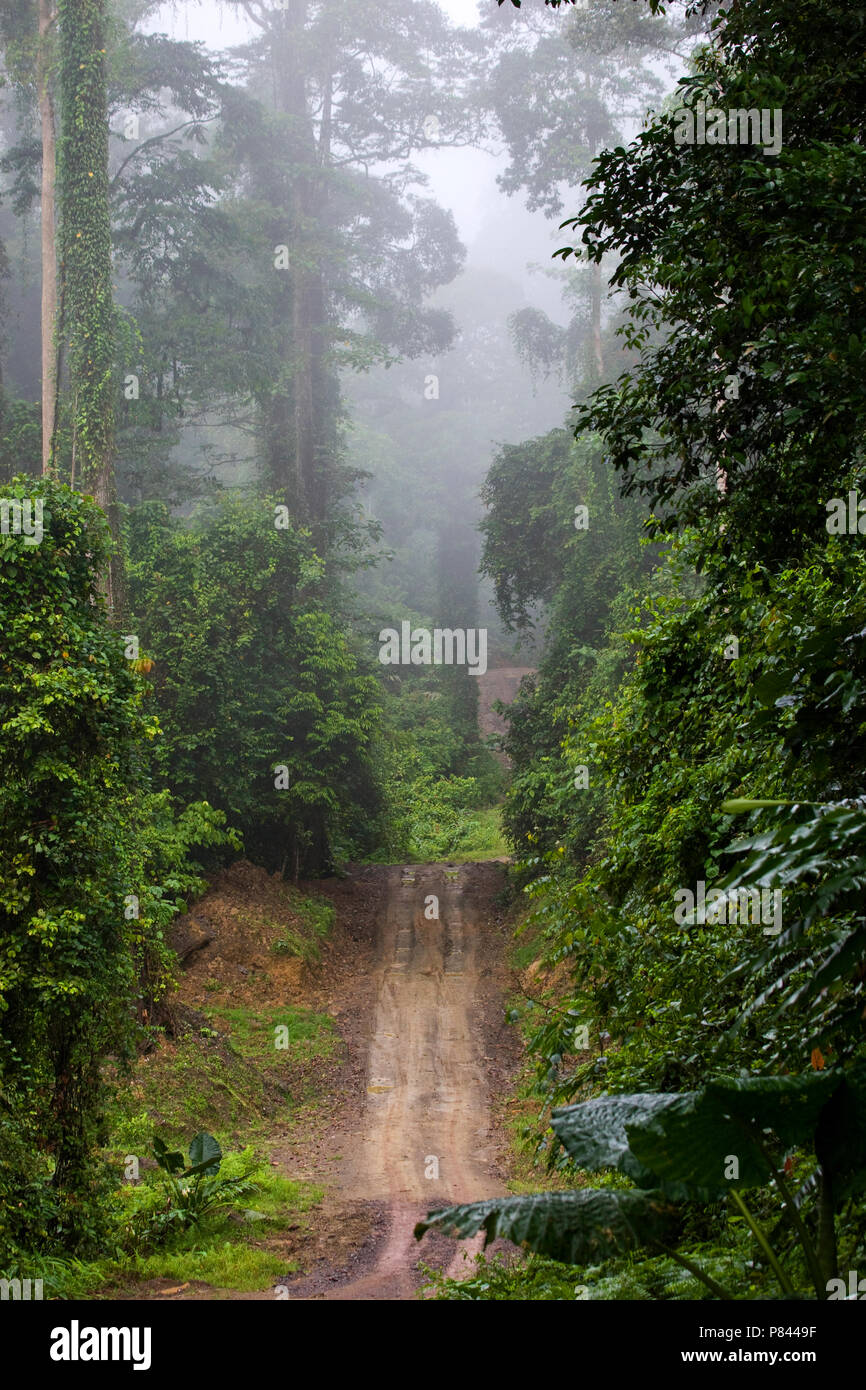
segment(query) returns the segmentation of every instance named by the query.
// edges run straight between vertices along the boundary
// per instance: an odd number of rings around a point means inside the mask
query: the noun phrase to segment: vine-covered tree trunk
[[[56,153],[55,115],[50,73],[52,50],[52,33],[57,16],[52,0],[39,0],[38,98],[40,115],[42,154],[41,185],[41,354],[42,376],[42,471],[47,472],[51,462],[55,422],[57,385],[55,335],[57,324],[57,255],[55,213]]]
[[[95,499],[108,518],[116,548],[103,579],[110,614],[121,621],[124,607],[123,571],[114,468],[114,320],[108,166],[109,144],[106,67],[107,0],[58,0],[60,63],[61,133],[59,168],[62,310],[61,329],[68,342],[72,442],[71,481]]]

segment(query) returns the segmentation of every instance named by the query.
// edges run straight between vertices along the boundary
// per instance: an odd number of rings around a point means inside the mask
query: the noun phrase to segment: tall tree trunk
[[[52,44],[50,36],[57,15],[52,0],[39,0],[38,94],[41,126],[42,160],[41,185],[41,263],[42,281],[41,304],[42,424],[42,472],[47,472],[50,466],[55,422],[56,394],[56,359],[55,336],[57,325],[57,259],[55,209],[56,151],[55,117],[50,74]]]
[[[103,579],[109,612],[117,623],[123,620],[125,591],[114,465],[115,431],[114,335],[115,315],[112,287],[112,257],[108,167],[109,145],[106,66],[107,26],[107,0],[58,0],[60,64],[61,130],[59,196],[63,317],[63,330],[68,340],[69,381],[73,410],[72,423],[80,491],[91,494],[107,516],[115,546]]]
[[[598,383],[604,379],[604,362],[602,346],[601,321],[601,309],[603,286],[601,263],[592,262],[590,296],[592,359]],[[596,157],[600,143],[595,133],[591,133],[589,142],[592,159]]]
[[[603,380],[604,374],[604,362],[602,346],[601,323],[602,271],[600,263],[593,262],[592,267],[591,302],[591,326],[593,357],[594,366],[599,381]]]
[[[292,231],[292,312],[291,335],[292,386],[292,474],[283,482],[299,520],[315,526],[325,521],[328,507],[329,397],[324,351],[326,299],[318,231],[325,215],[325,192],[330,153],[330,83],[326,84],[325,107],[318,147],[309,111],[303,62],[303,38],[309,0],[290,0],[274,42],[274,58],[278,76],[275,86],[278,111],[289,119],[288,125],[292,165],[289,194]]]

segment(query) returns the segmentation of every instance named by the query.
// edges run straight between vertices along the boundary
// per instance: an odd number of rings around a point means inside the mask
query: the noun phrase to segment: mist
[[[230,1355],[285,1360],[286,1318],[247,1322],[249,1302],[412,1302],[423,1320],[437,1302],[542,1301],[586,1304],[602,1367],[646,1375],[646,1360],[817,1360],[824,1369],[847,1335],[822,1309],[866,1287],[866,916],[866,551],[866,169],[864,4],[844,0],[3,0],[0,15],[0,1300],[31,1304],[18,1341],[37,1358],[41,1301],[54,1360],[131,1361],[136,1369],[233,1373]],[[207,1302],[203,1338],[166,1340],[169,1302]],[[132,1326],[99,1326],[105,1301],[149,1305]],[[779,1303],[810,1307],[795,1326]]]

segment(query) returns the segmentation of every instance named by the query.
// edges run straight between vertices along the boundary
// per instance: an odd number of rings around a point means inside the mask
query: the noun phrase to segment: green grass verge
[[[226,1148],[262,1133],[276,1116],[285,1117],[317,1095],[323,1070],[340,1055],[341,1042],[331,1016],[287,1007],[264,1010],[215,1006],[207,1010],[208,1020],[228,1024],[230,1032],[211,1028],[187,1034],[175,1043],[164,1042],[152,1054],[140,1060],[131,1082],[120,1089],[111,1117],[109,1149],[118,1156],[148,1152],[155,1132],[171,1142],[187,1140],[200,1129],[214,1133]]]
[[[288,1227],[304,1226],[304,1216],[321,1201],[323,1190],[319,1185],[291,1180],[275,1172],[267,1162],[256,1157],[252,1147],[224,1156],[219,1175],[227,1177],[248,1177],[257,1189],[240,1200],[236,1207],[215,1212],[197,1227],[189,1228],[167,1241],[164,1248],[136,1249],[129,1232],[134,1219],[165,1207],[168,1187],[159,1173],[147,1172],[140,1183],[116,1190],[113,1203],[115,1222],[112,1253],[93,1261],[28,1258],[28,1276],[43,1279],[45,1298],[111,1298],[131,1285],[147,1280],[168,1279],[181,1283],[202,1281],[221,1289],[250,1292],[264,1290],[298,1266],[279,1249],[279,1234]]]
[[[299,957],[308,963],[318,963],[321,958],[320,941],[328,936],[334,924],[336,912],[334,906],[327,898],[319,896],[311,897],[301,893],[290,885],[286,885],[290,910],[302,920],[302,930],[298,931],[285,927],[280,936],[271,945],[270,949],[273,954]]]
[[[510,855],[510,850],[504,836],[501,821],[501,808],[499,805],[480,809],[472,814],[471,827],[464,841],[457,852],[450,856],[452,862],[462,863],[498,859]]]

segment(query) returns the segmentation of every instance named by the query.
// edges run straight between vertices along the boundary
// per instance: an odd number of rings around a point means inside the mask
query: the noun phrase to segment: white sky
[[[235,6],[224,4],[219,0],[168,0],[156,14],[149,27],[160,32],[166,32],[177,38],[203,41],[214,47],[226,46],[242,41],[253,27],[239,12]],[[476,27],[479,18],[478,0],[435,0],[454,22],[467,27]],[[489,0],[490,5],[494,7],[494,0]]]

